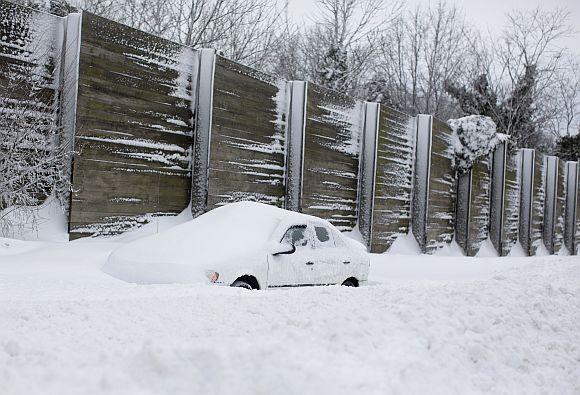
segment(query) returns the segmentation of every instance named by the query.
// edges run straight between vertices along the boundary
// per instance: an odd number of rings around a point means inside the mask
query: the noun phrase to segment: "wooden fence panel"
[[[501,257],[507,255],[518,240],[519,228],[520,196],[519,190],[520,186],[519,176],[520,160],[520,156],[519,151],[512,150],[507,143],[500,143],[496,148],[493,155],[493,161],[491,182],[490,221],[489,230],[490,234],[490,238],[496,250]]]
[[[415,127],[414,118],[408,115],[385,106],[380,106],[376,153],[376,167],[373,210],[372,215],[372,228],[370,248],[372,252],[384,252],[389,248],[398,235],[408,233],[410,228],[410,219],[413,166]]]
[[[554,251],[557,253],[562,247],[564,243],[565,214],[566,208],[566,171],[565,173],[566,162],[560,159],[558,161],[558,173],[556,199],[554,232]]]
[[[210,137],[209,172],[207,210],[232,202],[243,200],[249,200],[283,207],[285,192],[285,84],[270,76],[222,57],[216,55],[213,88],[212,119]]]
[[[431,157],[429,172],[429,185],[427,210],[426,233],[426,243],[425,248],[427,252],[432,252],[441,247],[446,243],[451,243],[454,233],[454,223],[456,194],[455,190],[456,184],[455,172],[452,167],[453,154],[451,149],[452,145],[452,130],[445,123],[433,118],[432,130]]]
[[[535,255],[538,249],[543,246],[544,207],[545,195],[545,172],[546,168],[545,163],[545,158],[543,154],[536,152],[534,158],[534,166],[532,206],[530,238],[530,255]]]
[[[490,209],[490,191],[491,187],[490,168],[490,160],[486,157],[478,159],[470,170],[466,173],[458,177],[457,201],[457,216],[455,224],[456,228],[457,242],[468,256],[475,256],[478,252],[482,244],[487,238],[489,234]]]
[[[5,155],[4,137],[10,140],[18,135],[22,143],[10,148],[19,152],[28,152],[31,146],[36,150],[42,150],[48,156],[53,155],[57,146],[62,143],[62,130],[60,124],[60,87],[62,76],[62,61],[64,34],[66,19],[17,5],[6,1],[0,0],[0,127],[2,131],[0,146],[0,156]],[[33,196],[40,204],[46,197],[44,188],[33,185],[28,188]],[[0,198],[0,210],[4,209],[3,204],[12,204]],[[21,137],[26,134],[26,139]]]
[[[3,116],[9,116],[25,109],[30,114],[31,122],[36,122],[57,125],[57,120],[59,96],[59,87],[61,76],[61,61],[63,45],[65,20],[60,17],[40,12],[5,1],[0,0],[0,96]]]
[[[506,162],[503,212],[502,231],[502,243],[500,253],[501,257],[507,255],[518,240],[518,231],[520,203],[519,196],[519,178],[518,171],[520,158],[518,152],[508,149],[506,156]]]
[[[576,169],[575,173],[575,177],[576,185],[572,185],[573,189],[575,189],[576,193],[574,197],[575,201],[571,202],[571,206],[574,206],[575,208],[570,218],[572,223],[571,234],[571,242],[572,251],[569,251],[574,255],[579,255],[580,235],[580,162],[573,162]]]
[[[83,13],[82,23],[79,74],[78,107],[76,119],[75,156],[72,175],[74,190],[71,205],[70,231],[72,239],[83,236],[115,234],[151,221],[153,217],[161,215],[174,215],[186,208],[189,202],[191,180],[190,169],[193,127],[192,98],[192,77],[195,53],[191,49],[88,13]]]
[[[301,212],[327,219],[341,230],[352,230],[357,222],[358,177],[360,152],[360,142],[362,123],[362,103],[352,98],[309,83],[307,89],[306,119],[304,133],[304,164],[302,178]]]

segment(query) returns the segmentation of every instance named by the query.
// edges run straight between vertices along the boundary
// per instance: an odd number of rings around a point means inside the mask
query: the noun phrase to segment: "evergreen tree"
[[[470,86],[459,86],[447,81],[445,88],[448,94],[457,101],[461,109],[466,115],[473,114],[488,116],[496,123],[499,132],[509,135],[517,147],[537,148],[543,151],[546,147],[546,138],[537,128],[535,118],[536,114],[535,91],[537,84],[537,69],[535,65],[528,65],[511,92],[506,99],[500,102],[490,86],[486,75],[481,75],[474,79]]]
[[[365,96],[368,101],[383,104],[401,111],[400,104],[395,100],[393,100],[392,96],[389,94],[388,83],[385,79],[376,76],[365,84]]]
[[[576,161],[580,160],[580,127],[579,129],[579,133],[573,136],[563,136],[558,139],[556,147],[556,155],[563,160],[572,161]]]
[[[534,92],[537,82],[537,69],[535,65],[527,65],[524,74],[518,81],[512,93],[502,105],[501,108],[504,126],[509,134],[519,147],[536,148],[540,148],[543,142],[542,137],[537,129],[534,119],[536,106]]]
[[[487,116],[493,119],[498,124],[498,114],[497,97],[491,89],[486,75],[482,74],[473,80],[471,87],[458,86],[450,82],[446,82],[445,89],[452,97],[456,99],[462,111],[466,114],[477,114]]]
[[[347,93],[348,87],[346,83],[348,70],[347,61],[347,54],[346,50],[340,48],[336,45],[332,44],[325,55],[321,64],[318,74],[322,85],[327,88],[344,93]]]

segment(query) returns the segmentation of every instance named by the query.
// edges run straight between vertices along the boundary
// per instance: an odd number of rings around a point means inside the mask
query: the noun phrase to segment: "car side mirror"
[[[294,253],[296,251],[296,247],[294,245],[287,243],[276,243],[271,250],[272,255],[274,256]]]

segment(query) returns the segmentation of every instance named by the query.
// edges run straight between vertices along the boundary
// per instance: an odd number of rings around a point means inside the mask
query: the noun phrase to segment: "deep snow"
[[[357,289],[336,286],[255,291],[205,285],[130,285],[99,271],[110,251],[120,244],[115,239],[81,240],[69,243],[23,242],[0,238],[0,394],[24,394],[263,394],[483,393],[580,393],[580,258],[555,256],[532,258],[481,258],[374,255],[368,286]]]

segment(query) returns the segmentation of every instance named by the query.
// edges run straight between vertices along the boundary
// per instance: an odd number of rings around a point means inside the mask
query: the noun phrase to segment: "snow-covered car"
[[[104,272],[128,282],[141,283],[189,283],[202,281],[251,289],[264,289],[274,287],[338,284],[353,286],[359,286],[367,281],[370,262],[366,249],[362,244],[345,236],[326,220],[255,202],[239,202],[222,206],[192,220],[160,233],[133,241],[112,252],[103,268]]]

